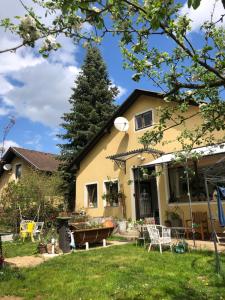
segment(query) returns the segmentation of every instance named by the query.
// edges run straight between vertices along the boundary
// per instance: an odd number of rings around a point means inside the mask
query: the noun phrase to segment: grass
[[[34,268],[26,269],[22,269],[14,275],[13,271],[7,270],[5,276],[0,277],[0,297],[6,295],[12,295],[24,297],[24,299],[46,299],[50,300],[63,299],[71,300],[102,299],[126,300],[163,299],[167,300],[194,299],[202,300],[205,299],[225,299],[225,281],[223,277],[215,275],[214,270],[214,258],[212,253],[204,252],[195,252],[183,254],[177,254],[165,252],[161,255],[156,250],[149,253],[143,248],[128,243],[128,245],[118,246],[74,253],[58,257],[48,261]],[[225,266],[225,256],[222,256],[222,262]]]
[[[7,258],[18,256],[22,256],[33,255],[37,253],[37,242],[33,243],[29,241],[21,242],[23,241],[17,241],[15,242],[4,242],[3,245],[3,249],[4,257]]]

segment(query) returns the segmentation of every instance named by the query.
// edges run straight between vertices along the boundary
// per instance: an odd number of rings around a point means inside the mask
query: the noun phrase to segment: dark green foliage
[[[74,185],[75,187],[74,171],[68,171],[68,167],[77,154],[81,151],[106,122],[112,115],[116,107],[114,101],[114,99],[118,93],[118,89],[113,87],[108,75],[105,64],[98,49],[89,45],[87,49],[87,54],[81,71],[75,81],[75,87],[72,89],[73,93],[69,101],[71,108],[70,112],[64,114],[62,118],[63,122],[61,125],[65,131],[65,133],[58,136],[66,142],[59,145],[61,150],[60,157],[58,158],[64,162],[61,166],[61,173],[64,180],[63,190],[66,191],[69,202],[74,202]]]

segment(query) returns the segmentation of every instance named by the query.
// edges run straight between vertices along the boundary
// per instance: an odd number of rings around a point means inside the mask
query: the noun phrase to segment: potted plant
[[[40,241],[37,246],[38,253],[42,254],[47,253],[47,244],[42,234],[40,237]]]
[[[110,199],[110,195],[107,193],[103,193],[102,198],[102,199],[106,201],[106,207],[110,207],[111,205],[112,200],[111,202]]]
[[[178,227],[182,226],[182,221],[179,214],[173,211],[166,211],[166,215],[167,219],[165,222],[166,226],[171,227],[171,226],[176,227]]]

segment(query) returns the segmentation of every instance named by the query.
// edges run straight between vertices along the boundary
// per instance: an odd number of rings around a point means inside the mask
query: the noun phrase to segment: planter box
[[[79,229],[73,226],[75,225],[71,224],[70,225],[71,230],[73,233],[76,246],[83,246],[87,242],[90,244],[101,242],[105,239],[109,237],[112,233],[114,229],[114,227],[97,228],[83,229]]]

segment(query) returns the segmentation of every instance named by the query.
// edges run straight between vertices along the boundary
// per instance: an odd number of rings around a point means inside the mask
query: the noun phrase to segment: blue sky
[[[70,40],[61,38],[61,42],[64,47],[59,51],[51,55],[49,59],[45,60],[37,55],[35,51],[31,49],[22,49],[14,53],[0,54],[0,144],[2,139],[3,129],[7,124],[11,115],[16,116],[16,123],[7,136],[6,147],[12,145],[37,150],[55,153],[59,153],[56,145],[61,142],[55,135],[60,132],[60,116],[69,110],[69,105],[68,100],[71,94],[71,90],[75,77],[78,73],[85,54],[85,49],[73,44]],[[122,58],[117,39],[107,36],[100,48],[104,59],[107,65],[110,78],[120,88],[120,94],[116,101],[121,104],[131,92],[136,88],[152,90],[157,90],[150,81],[144,78],[137,83],[131,79],[133,73],[128,70],[124,70],[122,64]],[[203,21],[210,16],[210,6],[208,0],[202,0],[202,3],[198,11],[188,10],[186,3],[181,12],[188,13],[193,21],[192,31],[190,37],[198,48],[199,42],[199,37],[198,30]],[[23,14],[23,9],[17,0],[2,0],[1,5],[0,18],[9,17]],[[18,44],[18,39],[0,29],[0,48],[2,49]],[[216,9],[216,15],[220,14],[222,7],[219,0]],[[160,46],[168,49],[168,42],[166,41]],[[29,0],[24,1],[29,4]],[[214,1],[209,1],[213,4]]]

